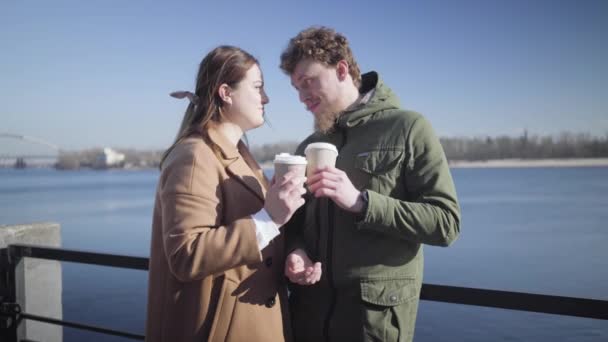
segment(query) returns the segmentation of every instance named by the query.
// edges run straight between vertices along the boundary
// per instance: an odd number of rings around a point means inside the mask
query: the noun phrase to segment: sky
[[[375,70],[400,99],[403,108],[419,112],[428,118],[440,137],[517,135],[526,130],[531,134],[556,135],[563,131],[584,132],[603,137],[608,134],[608,1],[515,0],[443,1],[430,0],[360,1],[121,1],[32,1],[2,0],[0,4],[0,133],[22,134],[46,140],[68,150],[107,146],[119,148],[164,149],[173,141],[188,101],[171,98],[168,94],[176,90],[193,90],[198,66],[204,55],[217,45],[228,44],[244,48],[260,60],[270,103],[265,107],[269,124],[247,133],[250,145],[303,140],[312,130],[312,116],[301,103],[287,76],[279,68],[279,57],[289,40],[301,30],[313,25],[332,27],[346,36],[362,71]],[[17,142],[0,138],[0,154],[13,146]]]

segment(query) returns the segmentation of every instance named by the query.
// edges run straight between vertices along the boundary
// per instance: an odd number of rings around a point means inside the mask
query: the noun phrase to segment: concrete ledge
[[[52,247],[60,247],[61,243],[60,232],[60,226],[58,223],[44,222],[36,223],[17,225],[0,225],[0,248],[3,248],[10,244],[18,243],[23,244],[31,244],[42,245]]]
[[[23,311],[32,314],[59,319],[62,319],[62,278],[61,265],[59,261],[23,258],[16,268],[16,292],[17,300]],[[17,225],[0,225],[0,249],[12,244],[27,244],[54,247],[61,247],[60,225],[56,223],[46,222]],[[18,333],[19,340],[23,339],[37,341],[61,342],[63,338],[63,328],[60,326],[47,324],[40,322],[24,320],[19,326]]]

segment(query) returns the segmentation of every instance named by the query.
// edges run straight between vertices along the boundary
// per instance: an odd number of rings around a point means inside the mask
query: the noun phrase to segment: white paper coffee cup
[[[307,161],[303,156],[292,155],[288,153],[281,153],[276,155],[275,154],[274,165],[275,175],[275,179],[278,179],[290,171],[295,170],[299,176],[305,177]]]
[[[308,161],[307,171],[307,175],[310,176],[319,169],[330,166],[335,167],[336,161],[338,155],[338,151],[335,145],[328,143],[324,143],[320,142],[318,143],[311,143],[306,147],[304,152],[306,156],[306,160]]]

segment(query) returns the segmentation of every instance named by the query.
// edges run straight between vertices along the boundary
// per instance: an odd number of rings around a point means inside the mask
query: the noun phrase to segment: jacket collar
[[[337,125],[342,128],[347,128],[356,126],[365,122],[371,118],[371,115],[382,110],[399,108],[399,100],[389,87],[384,84],[377,72],[372,71],[362,75],[361,84],[359,90],[361,95],[359,100],[345,111],[337,120]]]
[[[211,141],[219,151],[218,157],[228,173],[234,177],[253,193],[263,202],[269,185],[264,173],[250,153],[246,145],[241,140],[236,147],[219,131],[213,127],[208,128],[207,135]]]
[[[210,126],[207,131],[207,134],[212,143],[218,148],[221,155],[226,163],[225,165],[229,164],[239,158],[239,152],[236,145],[235,147],[216,127]]]

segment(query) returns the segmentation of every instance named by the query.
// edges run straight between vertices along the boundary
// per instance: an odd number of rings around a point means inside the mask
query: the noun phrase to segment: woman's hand
[[[267,193],[264,208],[275,223],[280,226],[286,223],[291,218],[295,211],[305,203],[302,197],[306,191],[303,185],[306,179],[297,175],[297,173],[292,171],[287,173],[279,179],[273,179],[270,188]]]

